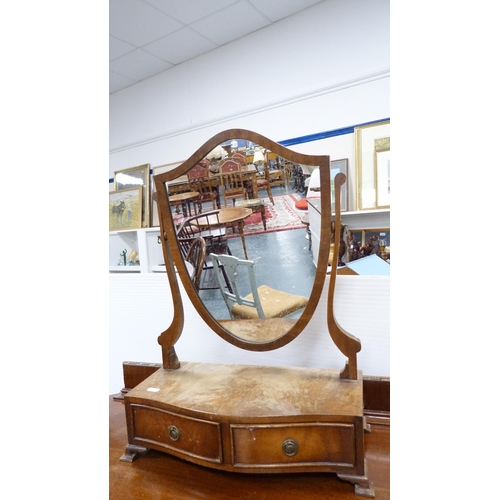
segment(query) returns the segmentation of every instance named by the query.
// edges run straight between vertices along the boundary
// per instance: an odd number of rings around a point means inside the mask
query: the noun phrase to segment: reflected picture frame
[[[154,182],[152,182],[151,185],[151,227],[158,227],[160,226],[158,210],[157,204],[154,200],[154,195],[156,188]],[[157,166],[152,168],[152,176],[153,176],[172,170],[177,167],[183,163],[183,161],[179,161],[171,163]]]
[[[109,192],[109,231],[131,230],[141,228],[142,224],[142,186],[115,191]]]
[[[356,200],[357,210],[368,210],[390,208],[390,119],[354,128],[355,156],[355,165],[357,182],[356,191]]]
[[[116,171],[115,170],[114,183],[115,192],[140,186],[142,191],[141,201],[142,203],[142,218],[141,227],[150,227],[151,223],[150,216],[151,197],[150,189],[151,183],[150,164],[144,164],[138,166]]]
[[[331,189],[332,211],[335,198],[335,194],[334,181],[335,177],[338,173],[342,173],[346,175],[346,179],[345,183],[341,187],[341,212],[348,211],[348,191],[347,187],[348,183],[348,158],[343,158],[345,159],[333,160],[330,163],[330,175]]]

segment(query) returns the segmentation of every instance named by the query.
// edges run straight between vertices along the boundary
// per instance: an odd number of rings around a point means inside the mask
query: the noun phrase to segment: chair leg
[[[226,285],[228,289],[229,293],[233,293],[233,291],[228,277],[224,267],[222,265],[221,269]]]
[[[263,226],[265,231],[267,231],[266,222],[265,207],[263,203],[260,208],[260,210]]]
[[[274,205],[274,202],[272,194],[272,190],[270,185],[268,185],[267,188],[268,195],[270,200],[273,205]]]

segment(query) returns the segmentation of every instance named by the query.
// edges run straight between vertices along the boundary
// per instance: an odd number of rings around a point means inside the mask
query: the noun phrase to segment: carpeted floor
[[[255,262],[254,272],[258,286],[265,284],[286,292],[301,295],[309,296],[310,294],[316,271],[305,229],[301,230],[295,230],[268,232],[262,232],[258,234],[245,235],[248,258]],[[200,290],[200,296],[211,314],[218,319],[230,319],[229,312],[219,289],[214,290]],[[232,255],[245,259],[240,238],[229,238],[229,245]],[[243,294],[250,293],[249,285],[241,290]]]
[[[257,212],[253,214],[244,221],[244,228],[245,236],[281,231],[300,228],[305,228],[305,226],[301,221],[301,217],[295,209],[295,203],[300,197],[293,194],[287,194],[279,196],[273,196],[274,202],[274,206],[271,202],[269,198],[263,198],[266,215],[266,231],[264,231],[261,214]],[[240,236],[234,229],[229,228],[227,236],[228,238]]]
[[[309,296],[316,271],[308,241],[305,226],[301,221],[303,213],[295,211],[295,201],[303,197],[289,186],[283,187],[276,185],[273,189],[273,198],[275,202],[274,207],[268,198],[263,198],[266,210],[266,232],[263,227],[260,213],[253,214],[245,220],[245,225],[244,229],[248,258],[256,263],[254,270],[258,285],[267,284],[283,291],[301,295]],[[209,312],[217,319],[230,319],[229,312],[218,288],[214,290],[201,290],[200,295]],[[227,227],[228,243],[232,254],[240,258],[244,258],[242,243],[237,231]],[[211,204],[207,204],[204,210],[212,210]],[[289,229],[303,229],[298,231]]]

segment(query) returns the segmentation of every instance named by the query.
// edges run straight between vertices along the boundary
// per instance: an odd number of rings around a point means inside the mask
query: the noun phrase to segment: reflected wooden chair
[[[190,276],[192,284],[196,290],[199,290],[200,284],[200,280],[205,262],[206,254],[206,243],[204,238],[200,237],[196,237],[192,242],[186,255],[185,259],[193,268],[192,272]]]
[[[213,248],[223,248],[227,247],[226,228],[217,223],[210,223],[211,215],[218,221],[219,210],[217,209],[194,215],[190,217],[184,218],[177,230],[176,235],[180,244],[184,245],[184,256],[187,252],[187,249],[195,238],[200,237],[204,238],[207,246],[207,252],[213,251]],[[221,253],[227,253],[225,251]]]
[[[258,160],[256,163],[257,168],[261,174],[257,178],[256,182],[258,191],[266,190],[268,196],[272,204],[274,205],[274,201],[272,193],[271,186],[270,174],[267,156],[267,152],[263,154],[263,159]]]
[[[209,169],[211,165],[211,161],[209,159],[205,158],[201,160],[200,160],[199,164],[206,168],[207,169]]]
[[[280,169],[283,171],[286,185],[290,184],[293,178],[293,170],[294,170],[292,162],[291,162],[280,157],[279,157],[277,161]]]
[[[185,219],[179,227],[176,234],[181,253],[186,261],[188,252],[194,241],[198,238],[204,239],[205,243],[205,255],[203,267],[199,281],[198,290],[211,290],[219,288],[218,282],[213,267],[213,263],[208,253],[226,254],[231,255],[231,253],[226,236],[226,227],[222,227],[217,224],[210,224],[210,216],[214,215],[218,216],[219,210],[217,209],[190,217]],[[223,271],[223,278],[230,290],[232,288],[226,275],[225,271]]]
[[[220,178],[220,185],[225,207],[227,207],[228,200],[232,200],[232,206],[234,207],[237,199],[246,199],[246,190],[244,182],[241,175],[240,164],[232,159],[226,159],[220,166],[219,172]]]
[[[245,166],[247,165],[246,156],[239,152],[234,152],[229,155],[229,159],[231,159],[238,162],[240,165],[241,166]]]
[[[221,292],[230,313],[232,319],[283,318],[302,309],[308,304],[308,298],[274,289],[266,285],[257,286],[253,267],[254,261],[240,259],[229,255],[218,255],[211,253],[210,255]],[[222,273],[223,268],[231,285],[232,291],[226,288]]]
[[[218,187],[213,185],[210,177],[208,167],[206,167],[200,163],[188,171],[188,182],[191,191],[195,191],[200,193],[199,197],[192,200],[195,210],[198,214],[203,212],[203,203],[210,202],[212,203],[212,209],[220,208],[220,201]]]
[[[284,169],[281,165],[278,158],[275,160],[271,160],[268,162],[269,174],[269,180],[271,187],[280,185],[283,186],[287,185],[286,179],[286,175]]]

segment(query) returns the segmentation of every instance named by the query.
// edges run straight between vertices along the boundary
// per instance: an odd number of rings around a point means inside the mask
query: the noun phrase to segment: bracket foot
[[[141,446],[135,445],[129,445],[131,444],[125,446],[125,453],[120,457],[120,461],[128,462],[132,462],[137,459],[139,455],[143,455],[149,451],[149,448]]]
[[[372,482],[368,480],[367,473],[367,464],[365,458],[365,464],[364,469],[365,471],[364,475],[345,474],[339,473],[337,475],[340,479],[348,481],[354,484],[355,488],[355,494],[365,496],[371,497],[375,497],[375,490]]]

